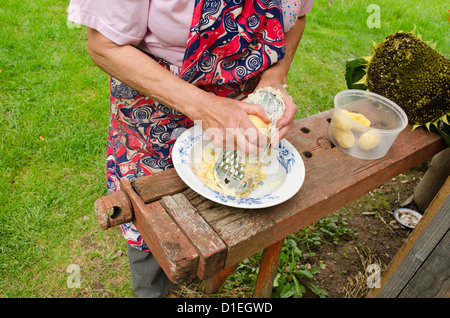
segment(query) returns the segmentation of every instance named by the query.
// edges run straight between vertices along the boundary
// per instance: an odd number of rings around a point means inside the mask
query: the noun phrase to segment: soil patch
[[[426,162],[396,177],[335,212],[346,218],[349,228],[353,229],[354,233],[340,238],[338,244],[321,244],[314,250],[316,262],[322,262],[324,268],[313,277],[312,282],[326,290],[331,298],[361,298],[366,296],[370,288],[376,287],[376,269],[380,270],[382,274],[388,267],[393,258],[410,234],[411,230],[405,228],[398,223],[393,216],[393,212],[404,204],[413,194],[414,189],[421,179],[427,167]],[[308,290],[302,297],[307,298],[319,297]],[[418,210],[413,202],[406,206]]]
[[[312,278],[313,283],[327,290],[330,298],[357,298],[366,297],[369,287],[374,288],[377,282],[375,269],[379,268],[382,274],[388,267],[393,258],[410,234],[411,230],[406,229],[395,220],[393,212],[404,204],[413,194],[414,189],[426,170],[428,164],[424,163],[392,179],[388,182],[366,194],[357,200],[334,212],[345,217],[349,228],[353,229],[354,233],[340,238],[338,244],[321,244],[314,250],[316,262],[321,261],[325,267]],[[307,298],[314,298],[318,296],[309,291],[302,297]],[[415,209],[414,203],[410,203],[408,207]]]

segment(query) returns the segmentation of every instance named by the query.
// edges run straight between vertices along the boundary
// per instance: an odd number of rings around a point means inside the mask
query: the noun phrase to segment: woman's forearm
[[[106,38],[97,31],[92,29],[88,29],[88,47],[90,56],[94,63],[106,73],[128,85],[142,94],[151,98],[167,106],[177,110],[185,114],[193,120],[197,119],[198,107],[207,102],[213,96],[182,80],[169,71],[161,66],[147,55],[134,47],[128,45],[120,46],[112,42]]]
[[[119,80],[144,95],[181,112],[201,125],[215,146],[229,148],[234,147],[243,151],[254,154],[262,150],[267,142],[267,137],[260,133],[253,125],[247,114],[255,114],[269,122],[262,106],[249,104],[244,102],[211,94],[181,79],[160,65],[146,54],[134,47],[129,45],[120,46],[111,41],[98,32],[92,29],[88,29],[88,42],[89,54],[96,65],[109,75]],[[250,129],[255,131],[253,138],[243,134]]]

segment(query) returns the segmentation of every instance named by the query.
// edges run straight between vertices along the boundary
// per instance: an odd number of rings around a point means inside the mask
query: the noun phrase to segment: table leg
[[[270,298],[272,292],[273,282],[276,274],[278,263],[284,240],[284,239],[264,249],[260,265],[257,279],[253,296],[255,298]],[[203,290],[206,294],[213,294],[217,292],[222,284],[238,265],[236,265],[222,271],[214,276],[205,280],[202,282]]]
[[[233,271],[237,266],[238,264],[236,265],[231,267],[227,269],[222,270],[221,272],[216,275],[205,280],[202,283],[204,293],[209,294],[213,294],[217,292],[222,284]]]
[[[255,298],[270,298],[272,293],[273,283],[276,274],[278,263],[284,240],[284,238],[278,242],[264,249],[260,265],[259,270],[258,276],[253,296]]]

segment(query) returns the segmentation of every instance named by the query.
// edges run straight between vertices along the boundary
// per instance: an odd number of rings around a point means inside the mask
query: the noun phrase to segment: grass
[[[101,231],[93,214],[93,204],[98,197],[105,195],[105,152],[109,104],[108,77],[93,64],[87,53],[85,29],[68,25],[66,20],[68,1],[24,1],[3,0],[0,9],[2,28],[0,40],[0,297],[133,297],[127,259],[125,242],[116,229]],[[332,108],[333,95],[345,88],[344,69],[346,59],[370,54],[372,40],[380,42],[388,34],[401,30],[408,31],[416,27],[426,40],[438,41],[437,50],[450,57],[450,44],[445,37],[449,30],[447,0],[438,0],[427,3],[410,1],[336,0],[328,11],[328,0],[316,0],[314,10],[307,18],[307,27],[289,76],[289,91],[299,108],[298,119]],[[380,6],[380,28],[368,28],[366,21],[370,14],[366,9],[372,2]],[[66,270],[72,264],[80,265],[81,288],[69,288],[67,283],[71,276]],[[287,247],[286,255],[293,255],[293,242],[291,248]]]

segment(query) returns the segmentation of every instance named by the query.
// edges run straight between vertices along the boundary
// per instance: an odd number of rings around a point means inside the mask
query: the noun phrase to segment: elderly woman
[[[267,137],[258,133],[246,114],[254,114],[269,122],[260,105],[251,105],[241,100],[257,88],[271,86],[283,92],[286,109],[284,116],[278,123],[280,141],[292,125],[297,107],[286,91],[287,75],[305,26],[305,14],[311,10],[313,0],[237,0],[233,1],[213,0],[71,0],[69,10],[69,20],[87,26],[89,53],[94,63],[110,76],[110,117],[107,144],[107,182],[108,192],[117,191],[122,177],[132,179],[172,168],[171,150],[175,141],[177,128],[190,128],[194,121],[202,126],[215,146],[225,147],[231,144],[237,149],[250,153],[257,153],[267,142]],[[137,297],[163,297],[172,285],[150,253],[147,246],[133,224],[120,225],[128,244],[128,251],[134,291]],[[252,129],[256,130],[254,134],[243,133]]]

